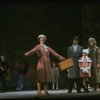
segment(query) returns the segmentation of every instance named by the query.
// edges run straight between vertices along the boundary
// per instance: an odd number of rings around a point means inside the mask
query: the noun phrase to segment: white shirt
[[[79,45],[73,45],[74,51],[78,50],[77,49],[77,46]]]

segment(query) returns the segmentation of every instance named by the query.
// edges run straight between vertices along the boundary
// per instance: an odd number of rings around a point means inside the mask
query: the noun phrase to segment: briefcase
[[[73,66],[74,64],[72,59],[70,58],[67,59],[59,63],[58,64],[60,68],[60,70],[64,70],[69,68]]]

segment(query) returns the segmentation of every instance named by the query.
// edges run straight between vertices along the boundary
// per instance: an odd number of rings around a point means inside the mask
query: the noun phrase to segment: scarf
[[[48,46],[44,45],[46,44],[41,44],[43,47],[46,53],[48,50]]]

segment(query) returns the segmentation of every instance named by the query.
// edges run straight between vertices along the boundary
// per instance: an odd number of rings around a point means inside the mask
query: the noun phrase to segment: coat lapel
[[[75,52],[76,52],[79,50],[79,44],[77,47],[76,51],[75,51],[74,50],[73,46],[72,44],[71,49],[74,53]]]
[[[76,51],[76,53],[79,49],[79,46],[78,44]]]
[[[72,44],[71,49],[74,53],[75,52]]]

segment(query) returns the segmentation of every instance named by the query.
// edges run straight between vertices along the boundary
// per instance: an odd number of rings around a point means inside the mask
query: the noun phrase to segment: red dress
[[[50,61],[49,54],[51,54],[58,58],[58,59],[63,58],[61,59],[65,59],[65,58],[55,52],[54,50],[47,46],[38,44],[39,45],[37,45],[31,50],[27,52],[28,56],[30,56],[36,53],[38,54],[39,58],[37,66],[37,81],[40,82],[52,82],[52,69]]]
[[[84,56],[80,58],[78,62],[79,62],[79,64],[80,70],[81,68],[82,70],[82,66],[84,68],[88,67],[89,68],[89,72],[87,73],[82,73],[82,71],[81,69],[80,72],[80,77],[91,77],[91,64],[92,62],[90,58],[86,56],[85,58]]]

